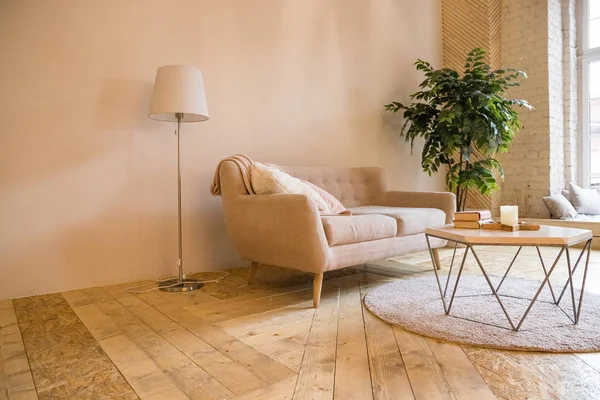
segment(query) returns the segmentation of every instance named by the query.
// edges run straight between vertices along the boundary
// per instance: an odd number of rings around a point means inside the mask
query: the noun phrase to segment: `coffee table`
[[[437,228],[427,228],[426,237],[438,287],[445,313],[449,315],[458,287],[468,253],[472,253],[492,292],[499,304],[513,331],[519,330],[545,285],[548,284],[554,305],[559,306],[565,292],[569,286],[572,305],[573,318],[568,315],[574,324],[578,323],[582,305],[591,249],[592,231],[588,230],[550,226],[541,226],[540,231],[518,231],[514,232],[476,229],[457,229],[450,225]],[[500,290],[504,281],[515,262],[521,250],[525,246],[535,247],[544,273],[545,277],[526,310],[516,325],[513,321],[502,302]],[[474,246],[519,246],[517,251],[500,282],[496,287],[492,283],[487,272],[477,254]],[[443,290],[438,271],[441,267],[439,260],[435,257],[430,244],[430,237],[438,238],[455,243],[453,256],[444,289]],[[556,295],[549,279],[564,253],[566,255],[567,267],[569,276],[557,299]],[[459,243],[466,247],[448,304],[446,297],[457,249]],[[586,256],[581,289],[577,304],[573,281],[573,277],[585,253]],[[558,247],[560,251],[551,267],[547,269],[540,251],[540,247]],[[585,244],[573,266],[571,260],[571,247],[581,243]]]

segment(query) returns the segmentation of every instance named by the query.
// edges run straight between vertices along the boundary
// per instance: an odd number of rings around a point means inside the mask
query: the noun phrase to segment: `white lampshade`
[[[175,65],[173,66],[165,66],[158,68],[156,76],[150,108],[149,117],[156,120],[167,121],[177,121],[177,114],[181,114],[181,122],[199,122],[209,120],[205,94],[202,73],[199,69],[192,67]]]

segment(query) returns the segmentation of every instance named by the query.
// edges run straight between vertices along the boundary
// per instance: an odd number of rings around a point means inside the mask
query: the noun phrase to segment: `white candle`
[[[506,225],[518,225],[518,206],[501,206],[500,209],[501,224]]]

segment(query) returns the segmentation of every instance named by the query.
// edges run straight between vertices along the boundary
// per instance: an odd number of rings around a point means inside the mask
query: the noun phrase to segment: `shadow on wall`
[[[106,182],[92,182],[84,194],[95,199],[82,202],[66,198],[61,203],[65,207],[54,210],[53,217],[29,221],[27,231],[13,231],[2,244],[2,268],[0,274],[3,289],[0,298],[6,298],[27,294],[54,292],[96,285],[105,285],[139,280],[146,277],[160,277],[177,273],[177,217],[176,210],[177,192],[172,165],[161,172],[139,174],[134,181],[108,165],[127,163],[128,157],[122,153],[85,166],[64,180],[69,181],[81,181],[101,171],[119,178]],[[214,198],[209,209],[183,205],[185,209],[197,210],[184,213],[184,266],[187,273],[196,272],[202,268],[194,260],[203,259],[197,253],[198,241],[212,243],[210,248],[203,248],[210,258],[223,266],[223,251],[235,254],[230,244],[212,240],[212,235],[225,235],[225,230],[220,211],[220,198]],[[40,184],[49,189],[58,186],[65,186],[65,181],[54,179]],[[163,190],[155,187],[153,183],[169,181]],[[215,227],[206,235],[202,235],[207,226]],[[232,257],[230,266],[236,266],[237,257]],[[33,279],[23,280],[24,275]],[[204,188],[208,198],[208,188]]]
[[[55,135],[39,135],[41,124],[48,121],[28,120],[21,135],[12,136],[8,145],[16,150],[27,146],[30,150],[25,154],[16,151],[13,155],[16,164],[34,159],[23,170],[15,169],[15,180],[4,180],[0,197],[3,231],[0,246],[3,264],[0,273],[3,291],[8,290],[13,293],[0,293],[0,297],[61,290],[88,285],[90,277],[99,284],[122,281],[125,277],[138,278],[145,274],[160,275],[172,270],[176,264],[176,205],[175,154],[165,150],[165,144],[173,141],[173,136],[166,135],[160,124],[154,124],[146,116],[152,86],[150,82],[120,79],[105,79],[99,86],[93,109],[96,129],[87,129],[81,122],[89,117],[80,113],[66,114],[60,104],[48,103],[46,112],[65,116],[59,120],[62,129],[54,129]],[[37,277],[32,281],[23,283],[23,276]],[[72,102],[85,102],[91,99],[76,99]]]
[[[20,242],[20,246],[13,246],[7,251],[3,251],[3,257],[7,267],[3,268],[1,279],[8,293],[2,293],[2,297],[11,297],[25,293],[29,294],[40,293],[40,287],[45,292],[60,291],[94,285],[102,285],[134,280],[150,275],[158,276],[166,271],[175,270],[176,260],[176,234],[175,225],[165,223],[177,216],[173,213],[137,213],[132,218],[132,213],[124,210],[121,204],[114,204],[91,218],[85,220],[73,221],[49,232]],[[31,277],[33,281],[22,281],[22,275]],[[166,263],[169,258],[172,264],[170,269]],[[116,192],[115,195],[128,196],[122,192]],[[43,279],[43,285],[34,282]],[[50,268],[46,269],[43,264],[47,264]]]

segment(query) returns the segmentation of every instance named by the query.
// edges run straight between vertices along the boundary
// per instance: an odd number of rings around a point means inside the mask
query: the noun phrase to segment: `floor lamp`
[[[149,113],[149,118],[162,121],[177,122],[177,152],[178,190],[178,248],[179,252],[178,277],[160,282],[159,286],[161,290],[175,292],[190,291],[202,287],[202,283],[199,279],[184,278],[183,269],[182,239],[180,150],[181,146],[180,128],[181,122],[200,122],[208,120],[208,114],[205,96],[203,80],[201,71],[197,68],[185,66],[163,66],[157,70]]]

